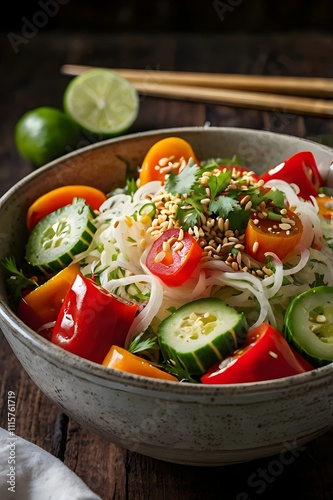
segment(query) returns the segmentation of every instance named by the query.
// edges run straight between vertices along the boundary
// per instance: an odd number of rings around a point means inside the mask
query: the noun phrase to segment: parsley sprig
[[[29,277],[24,274],[23,270],[18,268],[14,257],[10,256],[4,258],[0,260],[0,264],[11,274],[7,279],[7,282],[10,293],[14,301],[18,301],[22,296],[23,291],[28,288],[31,287],[35,288],[39,286],[37,279],[34,275]]]
[[[133,339],[128,348],[128,351],[134,354],[140,353],[140,356],[147,358],[155,363],[158,359],[159,355],[159,346],[156,335],[152,328],[148,327],[145,331],[142,332]]]

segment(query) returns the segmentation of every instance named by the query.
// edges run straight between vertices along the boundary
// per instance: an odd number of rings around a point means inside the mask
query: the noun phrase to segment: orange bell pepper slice
[[[316,198],[316,200],[318,204],[319,211],[319,215],[320,215],[326,219],[331,220],[333,219],[333,197],[325,194],[319,194]]]
[[[183,139],[179,137],[168,137],[155,143],[148,151],[143,161],[139,175],[139,182],[141,186],[151,181],[158,180],[165,184],[165,175],[169,173],[167,167],[168,161],[179,162],[183,159],[187,162],[191,157],[197,164],[198,161],[191,145]],[[172,171],[177,173],[177,168]]]
[[[80,270],[80,265],[76,263],[67,267],[52,277],[40,286],[30,292],[21,299],[18,305],[17,313],[19,318],[32,329],[36,331],[46,324],[55,321],[57,317],[65,297]]]
[[[148,361],[130,352],[123,348],[113,345],[103,361],[102,365],[111,368],[133,374],[170,381],[178,382],[177,378],[153,365]]]
[[[68,185],[53,189],[35,200],[29,208],[26,217],[26,223],[29,231],[31,231],[38,222],[45,216],[62,207],[72,203],[74,198],[81,198],[85,200],[87,204],[91,206],[93,210],[98,210],[103,202],[107,199],[107,195],[98,189],[91,186],[81,185]]]

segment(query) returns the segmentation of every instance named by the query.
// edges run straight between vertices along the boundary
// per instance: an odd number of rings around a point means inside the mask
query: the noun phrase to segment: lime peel
[[[64,94],[64,108],[67,114],[82,128],[88,132],[105,136],[114,136],[119,135],[129,129],[137,118],[139,110],[139,99],[138,94],[134,86],[126,79],[114,71],[107,69],[97,68],[86,71],[82,74],[75,77],[68,85]]]

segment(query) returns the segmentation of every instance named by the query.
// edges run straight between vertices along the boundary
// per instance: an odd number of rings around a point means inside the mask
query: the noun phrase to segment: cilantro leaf
[[[285,198],[283,192],[277,189],[272,189],[263,195],[263,200],[266,201],[272,201],[274,205],[275,206],[281,208],[285,207]]]
[[[222,173],[216,176],[214,175],[210,176],[207,182],[208,186],[210,190],[211,199],[214,200],[213,199],[224,191],[228,185],[232,177],[232,172],[231,170]]]
[[[192,192],[194,185],[196,181],[199,170],[197,165],[192,158],[191,158],[183,170],[179,174],[171,173],[168,178],[164,186],[165,190],[173,195],[180,194],[186,194]]]
[[[284,196],[283,192],[279,190],[275,190],[271,189],[266,193],[264,193],[257,188],[248,189],[247,193],[250,197],[253,207],[259,206],[262,201],[267,202],[273,202],[274,206],[281,208],[285,207]]]
[[[229,213],[231,212],[240,210],[241,208],[238,202],[232,198],[228,196],[220,196],[219,198],[215,199],[212,200],[209,205],[209,210],[213,213],[217,214],[221,217],[225,219],[228,218]]]
[[[246,228],[251,215],[251,213],[249,210],[245,210],[241,209],[243,210],[239,210],[231,212],[230,212],[228,216],[229,222],[229,228],[233,231],[238,230],[241,232],[245,231]]]
[[[191,227],[197,224],[201,219],[202,207],[200,200],[202,198],[199,196],[191,196],[186,199],[186,201],[181,203],[178,207],[176,217],[179,222],[180,226],[186,231]]]
[[[222,165],[227,166],[241,166],[244,164],[244,160],[240,157],[238,157],[235,155],[231,158],[218,158],[210,159],[201,162],[201,165],[205,167],[206,171],[208,169],[212,169],[218,167]]]

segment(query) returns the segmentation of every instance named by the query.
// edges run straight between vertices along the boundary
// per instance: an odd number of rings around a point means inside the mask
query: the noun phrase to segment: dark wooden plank
[[[118,500],[125,500],[127,497],[126,461],[127,457],[127,452],[97,435],[88,431],[70,419],[67,432],[66,450],[64,463],[80,477],[81,477],[92,490],[100,495],[103,499]],[[91,467],[86,467],[89,461]]]

